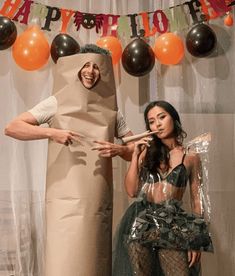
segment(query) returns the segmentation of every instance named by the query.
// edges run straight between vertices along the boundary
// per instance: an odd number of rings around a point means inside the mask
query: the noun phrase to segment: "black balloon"
[[[205,57],[211,54],[215,48],[217,43],[217,40],[215,32],[207,25],[203,23],[201,23],[192,27],[192,28],[188,33],[186,37],[186,47],[190,54],[196,57]]]
[[[155,56],[153,51],[151,47],[143,40],[139,38],[137,38],[127,45],[122,54],[122,63],[123,67],[128,74],[139,77],[145,75],[151,71],[155,63]]]
[[[79,52],[80,51],[80,47],[78,43],[74,38],[67,34],[58,34],[53,40],[52,42],[50,51],[51,55],[52,58],[55,63],[57,62],[58,58],[75,54]]]
[[[0,50],[4,50],[12,46],[14,43],[16,39],[17,35],[17,29],[13,21],[10,19],[6,17],[2,16],[0,16]]]

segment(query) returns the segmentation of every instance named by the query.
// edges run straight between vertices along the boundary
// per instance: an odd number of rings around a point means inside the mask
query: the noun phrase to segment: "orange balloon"
[[[231,14],[228,14],[224,19],[224,23],[225,25],[230,27],[231,26],[233,25],[233,18]]]
[[[117,64],[119,61],[122,55],[122,47],[120,42],[116,37],[112,36],[107,36],[99,39],[96,43],[99,47],[103,48],[110,51],[112,57],[112,61],[113,65]]]
[[[182,39],[178,36],[173,33],[168,32],[170,33],[165,33],[161,35],[157,38],[155,42],[154,49],[155,56],[160,62],[161,63],[167,65],[173,65],[177,64],[181,61],[184,56],[184,45]]]
[[[26,70],[31,71],[36,70],[40,68],[47,63],[50,55],[50,47],[48,42],[42,31],[36,25],[30,27],[17,37],[12,49],[12,54],[14,59],[18,66]]]

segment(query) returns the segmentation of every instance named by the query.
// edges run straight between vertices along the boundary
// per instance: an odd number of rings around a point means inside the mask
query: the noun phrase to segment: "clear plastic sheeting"
[[[208,154],[210,142],[211,142],[211,133],[203,133],[187,143],[186,148],[188,152],[192,151],[197,153],[200,155],[201,165],[202,163],[201,170],[201,183],[200,187],[201,205],[203,209],[203,211],[204,219],[209,223],[211,219],[211,204],[209,196],[209,174],[208,170],[209,166],[209,154]]]
[[[211,133],[203,133],[192,140],[188,142],[186,146],[187,150],[193,149],[196,153],[202,154],[203,153],[208,153],[209,147],[209,145],[211,141]]]
[[[43,235],[44,231],[43,226],[43,204],[42,195],[36,192],[32,193],[25,191],[16,191],[12,192],[8,191],[1,191],[0,196],[0,276],[37,276],[42,275],[43,261]]]
[[[210,134],[204,134],[199,136],[187,144],[185,151],[185,156],[199,155],[199,166],[195,170],[197,175],[196,179],[198,187],[191,187],[193,183],[187,183],[189,178],[183,161],[164,175],[159,171],[155,174],[147,172],[142,174],[142,185],[138,197],[140,204],[136,204],[136,217],[133,223],[130,234],[128,238],[129,242],[137,240],[141,243],[148,244],[149,242],[152,246],[183,250],[190,250],[213,251],[212,245],[206,222],[204,218],[204,213],[210,215],[210,205],[209,198],[206,187],[208,180],[208,170],[207,165],[208,159],[207,155],[209,147],[210,138]],[[187,186],[190,191],[192,209],[190,213],[186,212],[183,207],[183,199]]]

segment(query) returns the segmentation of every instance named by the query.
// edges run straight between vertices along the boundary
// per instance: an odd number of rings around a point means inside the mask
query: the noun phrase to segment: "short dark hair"
[[[81,47],[79,53],[95,53],[105,55],[111,56],[110,52],[109,51],[94,44],[86,44],[85,46]]]

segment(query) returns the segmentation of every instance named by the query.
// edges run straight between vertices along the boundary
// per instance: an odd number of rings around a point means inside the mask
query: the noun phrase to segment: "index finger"
[[[93,142],[97,144],[104,145],[106,145],[111,144],[109,142],[105,141],[94,140]]]
[[[131,136],[123,137],[122,139],[123,143],[125,143],[137,140],[142,138],[147,137],[153,134],[158,132],[159,131],[155,131],[149,132],[151,131],[147,131],[143,132],[143,133]]]
[[[159,132],[157,129],[156,131],[154,131],[146,133],[147,134],[143,137],[147,137],[151,135]]]
[[[96,150],[101,151],[106,149],[108,149],[103,146],[95,146],[90,149],[92,150]]]
[[[85,136],[76,132],[73,131],[69,131],[70,135],[80,138],[85,138]]]

